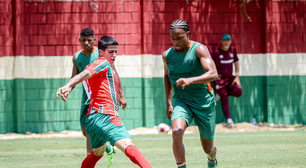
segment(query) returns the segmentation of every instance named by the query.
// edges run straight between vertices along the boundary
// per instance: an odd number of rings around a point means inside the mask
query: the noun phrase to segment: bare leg
[[[94,150],[84,159],[82,163],[81,168],[94,168],[96,164],[102,157],[104,153],[106,148],[106,144],[104,144],[104,145]]]
[[[92,148],[90,142],[90,138],[87,132],[86,131],[85,126],[82,126],[81,129],[83,134],[86,138],[86,144],[87,154],[90,154],[92,152]]]
[[[173,152],[177,163],[180,163],[185,162],[185,150],[183,142],[184,131],[186,130],[187,126],[187,124],[185,120],[183,119],[176,119],[172,121],[172,129],[173,147]]]
[[[93,150],[94,155],[97,156],[103,156],[104,153],[106,149],[106,142],[104,145],[98,148]]]
[[[119,149],[124,153],[125,153],[125,149],[130,145],[134,145],[132,142],[132,140],[128,138],[123,138],[125,139],[121,139],[117,141],[114,145],[115,146]]]
[[[200,138],[202,146],[202,147],[204,151],[207,155],[209,160],[212,161],[214,161],[216,159],[216,155],[217,149],[214,145],[214,141],[212,140],[213,141],[209,141],[201,137]]]
[[[121,139],[117,141],[114,145],[118,148],[124,153],[125,153],[127,157],[129,157],[131,161],[142,168],[152,168],[152,167],[149,162],[148,162],[144,156],[132,142],[132,140],[128,138],[124,138],[126,139]]]

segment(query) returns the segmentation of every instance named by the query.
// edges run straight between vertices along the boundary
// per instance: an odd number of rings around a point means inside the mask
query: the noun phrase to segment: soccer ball
[[[170,126],[164,123],[162,123],[158,125],[158,132],[161,133],[168,133],[170,129]]]

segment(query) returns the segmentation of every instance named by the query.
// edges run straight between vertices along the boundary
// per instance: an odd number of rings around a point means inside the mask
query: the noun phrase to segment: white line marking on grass
[[[263,134],[255,135],[257,134],[245,135],[230,135],[232,134],[224,135],[215,135],[215,139],[218,138],[226,138],[247,137],[265,137],[276,136],[280,136],[297,135],[306,135],[306,131],[305,133],[294,133],[278,134],[269,134],[261,135]],[[169,137],[155,138],[133,138],[133,141],[157,141],[168,140],[172,140],[172,138],[170,135]],[[199,136],[201,135],[195,136],[190,136],[186,135],[185,134],[184,139],[199,139]]]

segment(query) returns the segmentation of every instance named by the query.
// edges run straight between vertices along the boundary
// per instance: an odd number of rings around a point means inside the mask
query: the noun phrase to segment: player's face
[[[99,49],[100,53],[100,56],[102,56],[107,59],[110,63],[111,64],[113,64],[116,58],[118,50],[118,45],[110,45],[104,50],[106,51],[100,50]]]
[[[82,36],[79,38],[79,42],[81,43],[83,49],[86,50],[91,50],[94,44],[95,40],[96,39],[92,36]]]
[[[190,32],[186,32],[182,29],[177,29],[173,30],[170,30],[170,32],[171,40],[174,46],[178,52],[183,51],[187,49],[188,49],[188,45],[187,44]]]
[[[222,47],[226,49],[230,49],[229,48],[231,44],[231,40],[227,39],[223,40],[221,40]]]

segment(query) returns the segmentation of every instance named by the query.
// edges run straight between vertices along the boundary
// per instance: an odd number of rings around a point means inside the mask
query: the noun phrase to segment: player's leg
[[[104,144],[104,145],[96,149],[95,149],[83,160],[81,168],[94,168],[96,164],[102,157],[106,149],[106,144]]]
[[[187,168],[185,157],[185,148],[183,143],[183,139],[184,133],[189,124],[192,122],[193,116],[190,109],[185,103],[186,102],[179,100],[181,99],[174,99],[174,103],[173,105],[174,107],[173,112],[171,118],[172,130],[173,146],[173,153],[175,157],[177,163],[177,167],[183,168]]]
[[[88,110],[89,106],[87,105],[83,105],[81,108],[80,122],[81,126],[82,133],[86,138],[86,145],[87,155],[88,155],[92,152],[92,148],[90,142],[90,138],[86,131],[85,127],[85,123],[86,117]],[[107,167],[110,167],[113,163],[114,161],[115,149],[111,146],[107,144],[106,147],[107,161]]]
[[[86,168],[88,164],[89,165],[88,167],[93,166],[94,168],[94,166],[99,159],[103,156],[103,154],[106,150],[107,146],[106,141],[107,143],[107,131],[109,123],[109,117],[106,116],[99,113],[93,113],[95,114],[90,114],[87,118],[85,122],[85,127],[89,137],[90,137],[90,143],[93,149],[89,156],[87,157],[85,162],[84,163],[84,164]]]
[[[215,109],[212,104],[209,108],[203,110],[199,110],[194,108],[192,110],[194,113],[194,120],[195,122],[198,126],[200,134],[200,139],[202,147],[204,151],[207,155],[208,161],[208,167],[211,168],[216,167],[217,165],[216,155],[217,149],[214,145],[214,141],[215,123]]]
[[[218,81],[214,82],[216,83],[216,86],[215,86],[217,94],[220,96],[221,104],[221,105],[223,112],[224,115],[227,120],[228,123],[233,123],[233,120],[231,118],[229,106],[228,99],[228,85],[231,84],[231,79],[227,78],[223,78]]]
[[[171,122],[172,126],[172,130],[173,148],[173,153],[175,157],[177,163],[177,167],[181,167],[182,168],[187,167],[185,157],[185,148],[183,143],[183,139],[184,133],[187,127],[188,127],[187,123],[185,119],[176,119]]]
[[[115,142],[115,146],[119,149],[124,153],[125,153],[128,158],[135,164],[141,167],[142,168],[150,168],[152,167],[145,157],[144,156],[132,142],[133,141],[129,138],[125,138],[123,139],[119,139],[119,140]]]
[[[131,137],[127,131],[120,117],[118,116],[104,115],[107,120],[108,124],[107,126],[103,128],[105,130],[107,138],[111,145],[114,145],[124,153],[125,153],[128,158],[134,163],[143,168],[151,168],[150,164],[144,156],[132,142]]]
[[[221,105],[224,115],[226,118],[228,123],[233,123],[231,118],[229,106],[228,99],[228,91],[227,86],[219,86],[218,90],[217,88],[216,91],[219,96],[220,94]]]
[[[201,137],[200,138],[202,147],[204,151],[207,155],[208,160],[207,163],[209,168],[215,168],[217,165],[217,158],[216,160],[217,149],[215,145],[214,147],[214,140],[209,141]]]
[[[81,127],[82,133],[86,138],[86,145],[87,155],[89,155],[92,151],[91,144],[90,143],[90,139],[86,131],[85,126],[83,126]]]
[[[80,122],[82,133],[86,138],[86,147],[87,155],[89,155],[92,151],[91,145],[90,143],[90,139],[86,131],[85,127],[85,123],[86,117],[88,110],[89,106],[87,105],[83,105],[81,106],[80,117]]]

